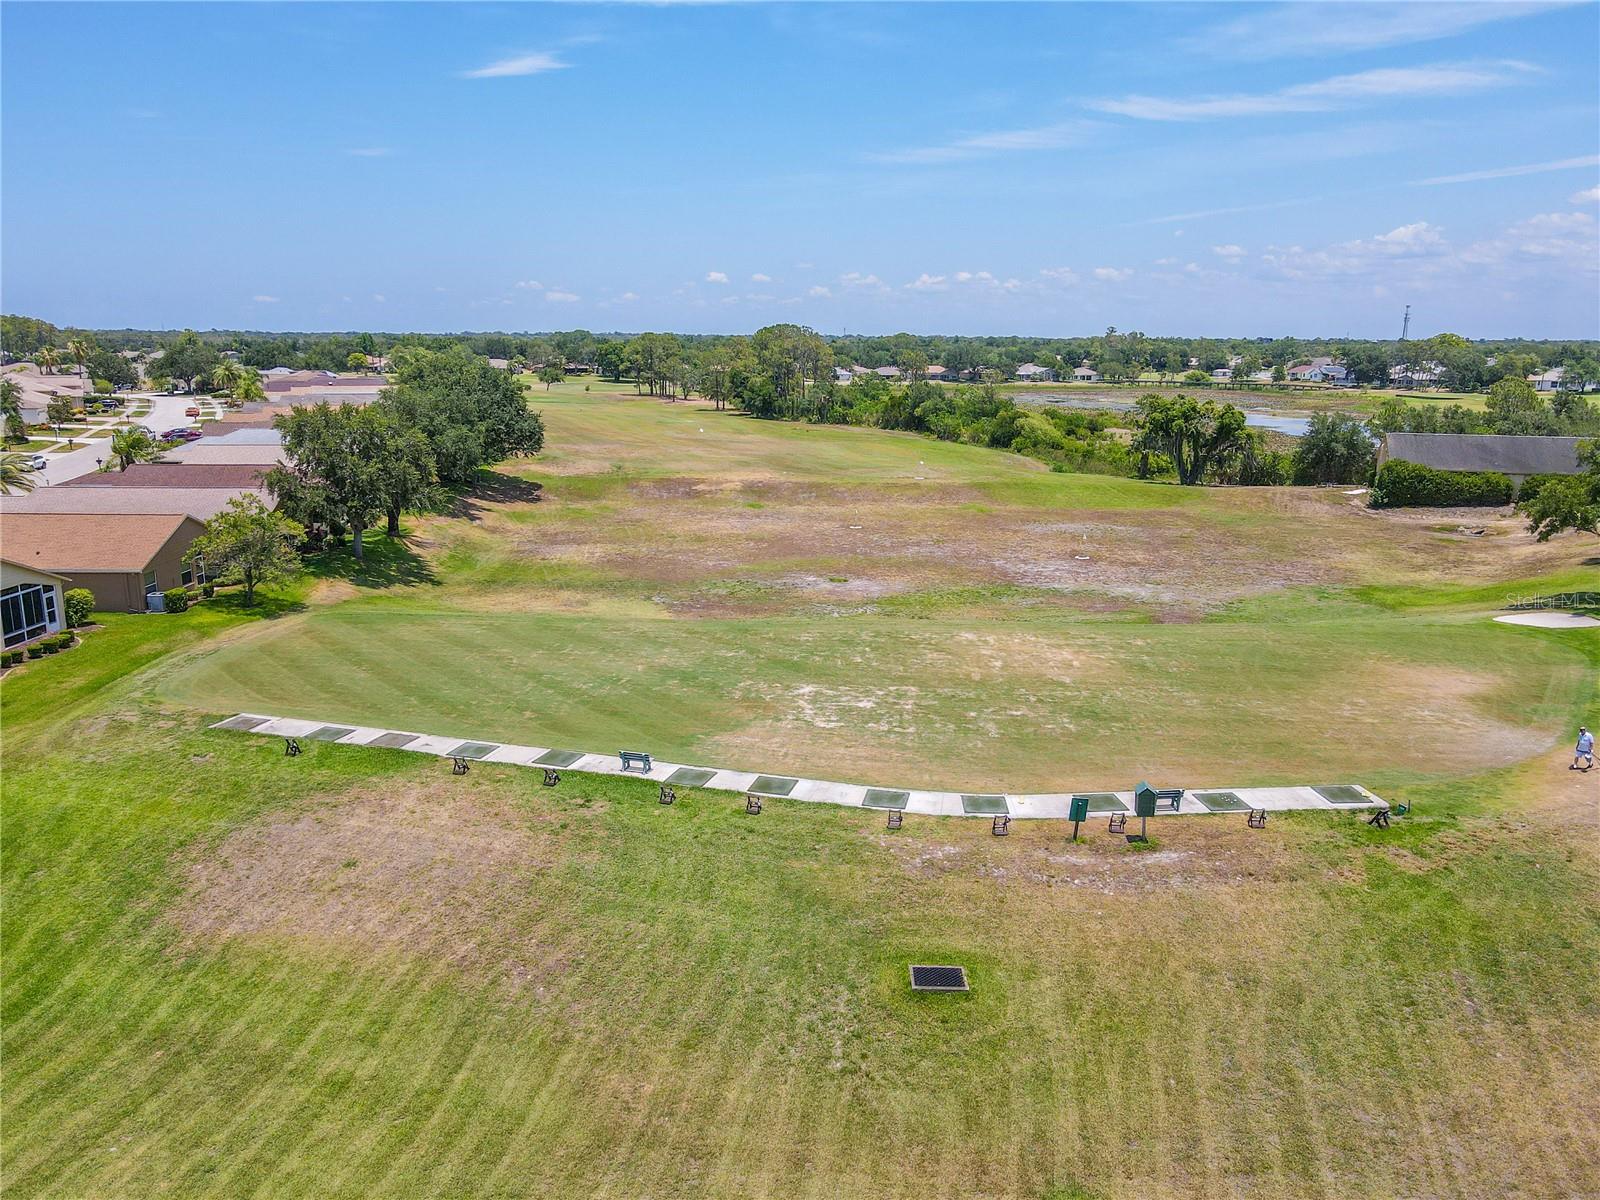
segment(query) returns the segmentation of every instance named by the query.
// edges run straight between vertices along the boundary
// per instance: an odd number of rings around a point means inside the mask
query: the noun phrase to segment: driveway
[[[46,468],[35,476],[36,486],[51,486],[98,469],[96,459],[105,459],[109,452],[109,438],[96,438],[80,444],[79,448],[68,451],[46,452]],[[149,415],[137,419],[136,423],[144,425],[158,432],[168,429],[196,424],[195,420],[185,416],[185,410],[195,403],[195,398],[183,395],[161,395],[129,394],[130,408],[133,402],[148,402],[151,406]]]

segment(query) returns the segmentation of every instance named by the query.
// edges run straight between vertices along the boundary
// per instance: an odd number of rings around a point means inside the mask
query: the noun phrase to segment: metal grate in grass
[[[1192,792],[1191,794],[1211,812],[1229,812],[1249,810],[1251,806],[1244,802],[1236,793],[1229,791]]]
[[[394,732],[386,732],[367,744],[374,747],[397,749],[401,748],[416,740],[417,735]]]
[[[1097,813],[1105,813],[1124,812],[1128,811],[1128,806],[1113,793],[1080,793],[1073,796],[1073,800],[1082,799],[1088,800],[1088,812],[1092,814]]]
[[[309,740],[326,741],[330,742],[338,740],[354,732],[353,727],[343,727],[332,725],[325,725],[304,736]]]
[[[1352,804],[1363,805],[1372,803],[1372,799],[1358,788],[1350,785],[1315,786],[1312,790],[1324,799],[1333,804],[1340,805]]]
[[[755,779],[746,791],[769,796],[785,797],[790,795],[799,781],[794,778],[761,775]]]
[[[470,742],[463,742],[447,753],[449,757],[468,759],[482,759],[500,747],[494,743]]]
[[[903,810],[908,806],[909,792],[874,788],[868,788],[862,801],[863,806],[886,809]]]
[[[669,785],[673,785],[689,787],[702,787],[714,777],[715,771],[690,767],[680,767],[671,774],[665,782]]]
[[[990,815],[1007,814],[1009,810],[1005,796],[994,794],[962,794],[961,799],[964,813]]]
[[[560,768],[570,767],[584,756],[582,752],[550,749],[533,760],[535,764]]]
[[[939,965],[911,964],[909,970],[912,990],[942,992],[965,992],[970,991],[964,967],[956,965]]]

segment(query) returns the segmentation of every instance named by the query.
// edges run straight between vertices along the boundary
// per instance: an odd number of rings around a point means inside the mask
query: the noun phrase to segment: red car
[[[191,418],[198,418],[201,414],[201,409],[196,406],[190,406],[185,411],[185,416]]]

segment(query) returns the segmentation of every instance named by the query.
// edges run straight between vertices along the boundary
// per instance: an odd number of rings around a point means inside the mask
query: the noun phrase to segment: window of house
[[[8,647],[28,641],[50,632],[57,622],[55,587],[35,584],[17,584],[0,592],[0,625],[3,625],[4,645]]]

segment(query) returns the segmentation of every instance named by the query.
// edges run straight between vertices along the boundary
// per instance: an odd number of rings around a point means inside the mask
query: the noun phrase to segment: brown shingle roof
[[[37,489],[31,493],[0,497],[0,513],[144,514],[183,514],[206,520],[223,510],[237,495],[254,494],[270,507],[274,501],[263,491],[221,488],[71,487],[52,486]]]
[[[140,515],[7,513],[0,513],[0,540],[6,560],[35,569],[60,573],[143,571],[160,550],[175,536],[186,532],[189,542],[203,530],[201,523],[183,514]]]
[[[218,464],[164,462],[133,465],[125,471],[95,471],[64,482],[55,486],[193,488],[221,488],[244,489],[259,487],[266,468],[258,465]]]
[[[1581,471],[1577,456],[1578,437],[1475,434],[1435,434],[1398,432],[1386,434],[1383,447],[1385,460],[1399,459],[1442,470],[1473,471],[1496,471],[1514,475],[1543,474],[1575,475]]]

